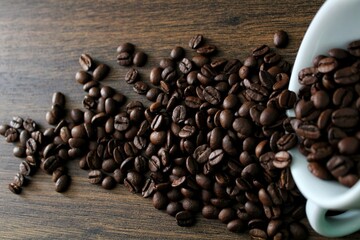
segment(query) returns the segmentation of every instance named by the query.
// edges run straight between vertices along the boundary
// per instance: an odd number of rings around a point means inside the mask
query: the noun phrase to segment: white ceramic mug
[[[345,187],[334,181],[328,181],[322,180],[312,175],[307,168],[307,159],[295,149],[291,149],[293,160],[291,170],[294,179],[299,189],[307,199],[306,212],[310,225],[320,234],[329,237],[336,237],[350,234],[360,229],[360,181],[351,188]],[[327,0],[320,9],[311,23],[306,33],[299,49],[293,69],[289,86],[289,90],[297,92],[300,86],[297,79],[299,71],[303,68],[312,66],[312,61],[314,57],[320,54],[326,54],[329,49],[334,48],[345,48],[349,42],[360,39],[360,0]],[[336,216],[326,216],[327,210],[341,210],[345,212]],[[294,116],[293,111],[289,111],[287,115]]]

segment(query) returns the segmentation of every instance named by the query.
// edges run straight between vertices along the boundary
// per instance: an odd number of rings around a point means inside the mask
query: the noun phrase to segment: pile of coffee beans
[[[322,179],[335,179],[345,186],[351,187],[358,181],[360,172],[360,111],[360,41],[354,41],[349,44],[347,49],[334,48],[329,50],[326,55],[320,55],[314,58],[313,66],[302,69],[299,74],[299,81],[302,86],[299,92],[299,100],[296,104],[295,111],[296,119],[291,122],[297,134],[301,139],[299,148],[302,153],[307,157],[309,170],[316,176]]]
[[[32,165],[27,156],[20,169],[41,169],[53,176],[57,191],[65,191],[70,182],[65,165],[67,160],[78,159],[80,168],[88,171],[89,183],[100,185],[106,189],[112,189],[120,182],[131,192],[140,194],[145,198],[151,198],[154,207],[175,217],[178,226],[190,226],[194,224],[198,213],[209,219],[219,219],[232,232],[248,232],[253,239],[306,239],[308,235],[307,229],[301,222],[305,215],[304,199],[296,187],[290,172],[291,155],[286,151],[297,144],[297,138],[291,124],[291,119],[286,117],[285,111],[295,106],[296,94],[287,90],[291,65],[266,44],[253,49],[244,61],[216,57],[217,47],[207,43],[203,35],[196,35],[189,40],[190,52],[178,45],[151,70],[148,83],[140,78],[140,67],[147,63],[147,55],[141,51],[137,51],[132,43],[121,44],[117,49],[117,61],[120,66],[129,68],[124,78],[127,83],[132,84],[135,92],[144,96],[152,102],[148,107],[139,101],[126,101],[125,95],[102,83],[111,69],[107,65],[95,62],[88,54],[82,54],[79,60],[82,69],[76,73],[75,79],[84,89],[83,109],[65,109],[65,96],[60,93],[55,93],[52,100],[52,108],[46,115],[47,122],[54,126],[39,132],[42,137],[32,137],[28,139],[29,150],[25,150],[26,155],[36,157]],[[273,37],[277,47],[286,46],[288,39],[286,33],[280,32]],[[0,129],[7,138],[17,140],[19,132],[15,127],[15,137],[9,137],[12,128],[4,125]],[[18,179],[8,186],[14,193],[20,193]]]

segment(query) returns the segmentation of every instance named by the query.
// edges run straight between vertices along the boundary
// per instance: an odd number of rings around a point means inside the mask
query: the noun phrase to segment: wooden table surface
[[[146,79],[151,68],[157,64],[161,58],[168,56],[171,48],[178,45],[186,47],[189,39],[194,35],[200,33],[220,49],[219,56],[244,59],[252,48],[264,43],[273,47],[272,39],[275,31],[281,29],[286,30],[291,38],[287,48],[279,51],[288,61],[293,62],[302,38],[312,18],[323,2],[322,0],[280,0],[188,1],[162,0],[148,1],[96,1],[86,0],[80,1],[0,0],[0,123],[8,123],[13,116],[31,117],[46,128],[45,113],[50,108],[52,92],[61,91],[67,96],[67,108],[80,107],[84,93],[81,86],[75,83],[74,76],[79,69],[78,60],[81,53],[88,53],[98,60],[106,63],[113,68],[106,83],[118,89],[132,99],[145,99],[133,93],[132,88],[123,81],[123,77],[127,70],[118,66],[115,61],[117,44],[130,41],[149,55],[148,63],[141,71]],[[68,191],[62,194],[55,192],[51,177],[39,171],[32,179],[21,195],[14,195],[8,190],[7,186],[17,172],[20,161],[11,154],[13,146],[0,137],[0,239],[249,239],[248,233],[236,234],[227,231],[225,226],[218,221],[200,218],[194,227],[186,228],[178,227],[174,219],[163,212],[154,209],[149,200],[130,193],[121,185],[110,191],[91,185],[87,181],[87,172],[79,169],[77,161],[69,163],[72,184]],[[311,231],[311,239],[325,239]],[[349,239],[360,238],[360,233],[344,238]]]

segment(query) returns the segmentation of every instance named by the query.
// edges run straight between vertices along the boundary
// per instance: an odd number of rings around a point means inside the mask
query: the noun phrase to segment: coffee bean
[[[199,54],[205,55],[209,55],[215,53],[217,49],[215,45],[207,44],[202,46],[201,46],[196,49],[196,52]]]
[[[5,136],[7,142],[16,142],[18,139],[19,138],[19,134],[16,128],[10,127],[5,131],[4,137]]]
[[[187,74],[191,71],[193,66],[192,67],[192,62],[187,58],[183,58],[181,62],[179,64],[179,69],[183,74]]]
[[[178,60],[182,58],[184,56],[185,52],[185,51],[182,47],[178,46],[175,47],[171,50],[170,57],[171,58],[174,60]]]
[[[279,48],[283,48],[287,46],[289,39],[288,40],[288,35],[285,31],[281,30],[277,31],[274,35],[274,45]]]
[[[79,59],[79,63],[83,70],[86,71],[92,70],[94,68],[94,64],[92,58],[91,59],[90,55],[86,54],[81,54],[80,58]]]
[[[349,128],[357,126],[359,119],[359,114],[357,110],[350,108],[343,108],[334,111],[331,116],[332,123],[337,126],[340,127]]]
[[[266,45],[261,45],[257,47],[252,50],[252,55],[255,57],[259,57],[263,56],[267,53],[269,52],[270,48]]]
[[[200,35],[196,35],[190,39],[189,43],[189,47],[193,49],[197,49],[203,42],[203,36],[199,34]]]
[[[133,58],[133,62],[136,66],[141,67],[145,65],[147,60],[147,56],[144,52],[140,51],[135,53]]]
[[[355,40],[357,41],[354,41],[348,44],[348,50],[350,53],[351,54],[357,57],[359,57],[360,55],[360,50],[358,49],[360,49],[359,45],[360,47],[360,42],[359,40]]]
[[[162,69],[160,67],[156,67],[152,69],[150,73],[150,79],[149,79],[151,83],[155,85],[159,85],[162,78],[161,77]]]
[[[70,183],[70,177],[67,175],[65,174],[63,175],[57,179],[56,183],[55,184],[55,190],[58,192],[62,192],[66,191]]]
[[[117,56],[117,63],[121,66],[128,66],[132,65],[133,61],[133,59],[131,53],[126,51],[121,51]]]
[[[214,105],[216,105],[220,103],[222,99],[221,98],[220,94],[218,90],[211,86],[207,86],[203,91],[203,94],[206,101]]]
[[[89,182],[93,184],[98,184],[102,182],[103,176],[102,172],[99,170],[93,170],[89,172],[88,177]]]
[[[104,189],[113,189],[116,185],[116,183],[113,177],[111,176],[107,176],[102,180],[101,185]]]
[[[85,84],[90,81],[92,80],[92,76],[87,72],[83,70],[81,70],[77,72],[75,76],[75,80],[80,84]]]
[[[340,69],[335,72],[334,77],[334,81],[339,84],[344,85],[346,85],[356,83],[360,80],[359,74],[359,70],[357,66],[355,65],[347,67],[345,67]]]
[[[327,169],[330,171],[333,176],[337,178],[343,176],[347,175],[352,167],[353,167],[353,161],[349,158],[345,156],[334,155],[332,158],[330,158],[326,165]]]
[[[15,194],[20,194],[22,190],[22,188],[14,183],[10,183],[8,186],[9,190]]]
[[[135,82],[135,83],[133,87],[133,89],[136,93],[144,95],[148,90],[149,86],[144,82],[140,81],[139,81]]]
[[[276,153],[275,156],[273,163],[273,165],[277,168],[281,168],[279,169],[285,168],[289,166],[291,162],[291,155],[286,151],[280,151]]]
[[[338,67],[338,63],[336,59],[332,57],[324,57],[326,58],[322,58],[318,63],[318,71],[322,73],[328,73],[333,71]]]
[[[175,218],[178,225],[184,227],[191,226],[195,223],[195,219],[193,215],[188,211],[181,211],[176,214]]]

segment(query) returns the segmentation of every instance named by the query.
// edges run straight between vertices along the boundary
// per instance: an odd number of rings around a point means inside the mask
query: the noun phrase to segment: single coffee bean
[[[110,70],[109,66],[108,66],[105,64],[99,64],[95,69],[93,72],[93,80],[97,81],[101,81],[109,74]]]
[[[181,59],[184,55],[185,54],[185,50],[181,47],[179,46],[177,46],[173,48],[170,53],[170,58],[174,59],[172,60],[177,60]]]
[[[338,127],[349,128],[357,126],[357,125],[359,121],[359,114],[357,110],[350,108],[343,108],[334,111],[331,116],[332,123]]]
[[[9,190],[15,194],[20,194],[22,190],[22,188],[14,183],[10,183],[8,186]]]
[[[56,183],[55,184],[55,190],[58,192],[62,192],[66,191],[70,183],[70,177],[67,175],[65,174],[63,175],[57,179]]]
[[[350,53],[351,54],[357,57],[359,57],[360,55],[360,42],[359,40],[355,40],[357,41],[354,41],[348,44],[348,50]]]
[[[32,174],[32,170],[31,167],[28,162],[24,161],[22,161],[19,166],[19,173],[25,176],[30,176]]]
[[[287,32],[283,31],[284,30],[280,30],[276,32],[275,31],[274,38],[274,45],[278,48],[283,48],[287,46],[288,42],[289,41]]]
[[[125,76],[125,81],[129,84],[135,83],[139,78],[139,73],[137,69],[132,68],[130,69],[129,69]]]
[[[92,80],[92,76],[87,72],[83,70],[81,70],[76,73],[75,78],[76,82],[78,82],[80,84],[85,84],[90,81]]]
[[[13,154],[15,157],[22,158],[26,156],[26,148],[22,146],[15,146],[13,149]]]
[[[0,127],[0,135],[4,136],[6,132],[7,129],[11,127],[10,126],[6,124],[1,124]]]
[[[281,169],[285,168],[289,166],[291,162],[291,155],[286,151],[280,151],[276,153],[275,156],[273,163],[273,164],[276,168],[280,168]]]
[[[5,131],[4,137],[5,136],[7,142],[16,142],[18,140],[19,136],[18,130],[16,128],[10,127]]]
[[[338,63],[336,59],[332,57],[324,57],[326,58],[322,58],[318,63],[318,71],[322,73],[328,73],[333,71],[338,67]]]
[[[178,225],[184,227],[191,226],[195,223],[195,219],[193,215],[193,214],[188,211],[179,211],[175,216],[176,221]]]
[[[130,53],[130,54],[134,52],[135,48],[135,47],[132,43],[126,42],[127,43],[123,43],[118,46],[116,50],[118,52],[116,53],[126,52]]]
[[[86,54],[81,54],[80,58],[79,59],[79,63],[83,70],[86,71],[92,70],[94,68],[94,64],[92,58],[91,59],[90,55]]]
[[[338,142],[338,147],[340,155],[341,154],[348,155],[352,155],[357,153],[360,145],[360,143],[358,139],[354,137],[345,137]]]
[[[116,183],[113,177],[111,176],[107,176],[102,180],[101,185],[104,189],[113,189],[116,185]]]
[[[353,161],[349,158],[345,156],[337,155],[335,155],[331,158],[330,158],[326,165],[327,169],[330,171],[333,176],[337,178],[343,176],[347,175],[353,166]]]
[[[126,51],[121,51],[117,56],[117,63],[121,66],[128,66],[132,65],[133,61],[133,59],[131,53]]]
[[[149,87],[145,82],[141,81],[137,81],[136,83],[135,81],[135,85],[134,83],[133,89],[136,93],[144,95],[148,91]]]
[[[23,119],[21,117],[17,116],[15,117],[13,117],[12,120],[11,119],[9,126],[10,124],[10,127],[17,129],[19,129],[23,127]]]
[[[91,184],[98,184],[102,182],[103,176],[102,172],[99,170],[94,170],[90,171],[88,175],[88,179]]]
[[[196,35],[190,39],[189,43],[189,47],[193,49],[197,49],[203,42],[203,36],[199,34],[200,35]]]
[[[147,56],[144,52],[140,51],[135,53],[133,58],[133,62],[136,66],[141,67],[145,65],[147,60]]]

